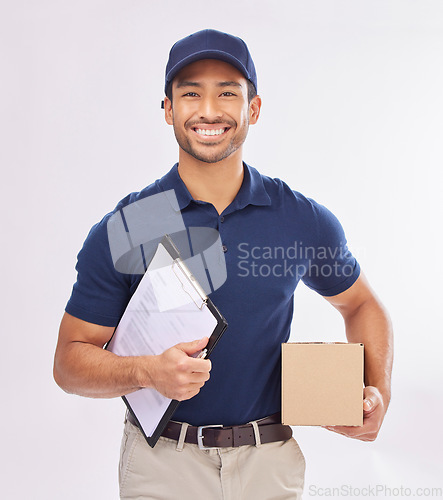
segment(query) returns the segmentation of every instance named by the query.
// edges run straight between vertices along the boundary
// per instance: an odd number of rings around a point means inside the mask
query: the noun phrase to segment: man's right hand
[[[209,378],[212,363],[208,360],[193,358],[192,355],[197,353],[207,345],[208,337],[192,342],[177,344],[159,355],[141,356],[119,356],[103,348],[113,335],[114,328],[86,322],[64,312],[60,328],[58,343],[54,359],[54,377],[57,384],[67,392],[89,397],[99,397],[108,398],[126,395],[144,387],[153,387],[170,399],[185,400],[195,396]]]
[[[192,357],[195,354],[204,349],[208,342],[208,337],[202,339],[186,343],[180,343],[172,347],[161,354],[152,358],[149,373],[150,382],[149,385],[168,398],[181,401],[189,399],[198,394],[201,388],[210,377],[211,361]]]

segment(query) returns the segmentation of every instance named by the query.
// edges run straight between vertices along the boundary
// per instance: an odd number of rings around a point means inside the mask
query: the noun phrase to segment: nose
[[[198,113],[201,120],[208,121],[210,122],[221,118],[222,114],[217,98],[212,96],[205,96],[200,100]]]

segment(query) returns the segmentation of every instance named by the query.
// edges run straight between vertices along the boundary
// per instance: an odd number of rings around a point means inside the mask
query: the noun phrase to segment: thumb
[[[363,402],[363,409],[365,412],[369,412],[372,411],[376,404],[371,397],[366,397]]]
[[[364,393],[363,408],[364,412],[369,413],[375,410],[375,409],[382,401],[381,396],[379,391],[376,387],[372,386],[366,386],[364,389]]]
[[[204,338],[200,339],[190,342],[177,344],[177,348],[182,351],[186,354],[190,356],[200,351],[207,345],[208,341],[208,337],[202,337]]]

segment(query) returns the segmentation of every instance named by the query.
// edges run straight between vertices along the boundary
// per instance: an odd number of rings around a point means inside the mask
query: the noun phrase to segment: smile
[[[218,136],[224,133],[227,129],[228,128],[214,129],[205,129],[195,128],[194,130],[197,134],[205,136]]]

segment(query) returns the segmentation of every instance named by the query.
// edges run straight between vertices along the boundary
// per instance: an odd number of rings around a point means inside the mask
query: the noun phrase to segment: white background
[[[177,147],[171,128],[165,124],[161,108],[164,70],[170,46],[181,37],[208,26],[244,37],[255,60],[263,106],[259,123],[250,129],[244,159],[267,175],[283,178],[291,187],[323,203],[336,214],[344,226],[350,246],[392,316],[396,336],[392,402],[379,438],[373,443],[360,443],[318,428],[294,428],[307,460],[305,498],[323,498],[331,487],[360,488],[379,485],[393,489],[442,486],[442,342],[441,197],[443,154],[443,2],[426,0],[336,0],[204,2],[129,0],[80,0],[2,1],[0,18],[0,147],[3,217],[1,270],[2,340],[0,371],[2,403],[0,473],[3,499],[96,500],[117,498],[117,467],[124,409],[121,400],[92,400],[65,394],[52,381],[52,363],[59,322],[74,281],[76,256],[90,227],[130,191],[137,191],[165,173],[177,159]],[[321,297],[301,286],[296,293],[293,340],[345,340],[342,318]],[[353,490],[355,498],[370,494]]]

